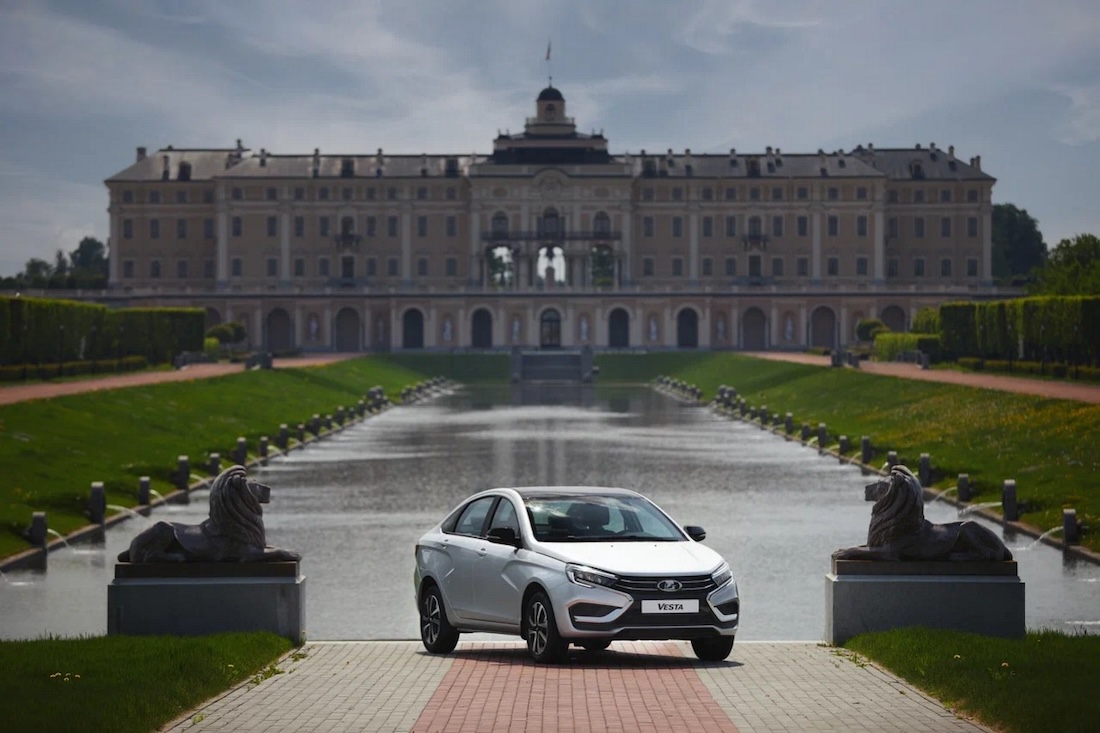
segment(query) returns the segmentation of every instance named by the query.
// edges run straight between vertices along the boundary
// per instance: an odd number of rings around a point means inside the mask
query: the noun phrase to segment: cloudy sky
[[[870,142],[879,147],[953,144],[960,159],[981,155],[984,170],[997,178],[994,202],[1012,202],[1037,218],[1049,247],[1079,232],[1100,232],[1100,4],[1093,0],[924,0],[916,4],[883,0],[629,0],[394,0],[284,0],[0,0],[0,275],[16,274],[30,258],[73,250],[83,235],[107,238],[106,191],[102,181],[133,162],[135,146],[229,147],[240,137],[246,146],[281,153],[323,152],[486,153],[498,130],[520,130],[550,72],[582,131],[603,130],[615,153],[690,148],[694,152],[761,151],[770,144],[788,152],[845,149]]]

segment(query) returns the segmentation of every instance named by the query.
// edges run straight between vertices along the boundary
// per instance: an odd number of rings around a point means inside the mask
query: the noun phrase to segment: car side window
[[[490,530],[497,528],[508,528],[513,530],[518,538],[520,531],[518,517],[514,505],[511,501],[505,498],[500,501],[494,513],[492,521],[490,525]]]
[[[463,510],[453,531],[458,534],[480,537],[484,535],[485,523],[491,508],[497,497],[487,496],[473,501]]]

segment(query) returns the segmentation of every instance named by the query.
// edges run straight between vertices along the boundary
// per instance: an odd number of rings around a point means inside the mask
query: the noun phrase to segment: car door
[[[476,551],[478,558],[473,566],[475,581],[469,607],[472,618],[493,623],[519,627],[523,583],[521,554],[528,551],[484,539]],[[497,527],[512,529],[517,537],[521,536],[517,508],[510,498],[502,497],[496,507],[486,533]]]
[[[472,587],[478,583],[479,561],[483,553],[479,552],[488,542],[484,539],[488,517],[498,497],[492,494],[473,500],[463,509],[453,529],[442,539],[453,564],[453,572],[441,580],[445,597],[454,616],[464,619],[471,618],[470,603],[477,593]]]

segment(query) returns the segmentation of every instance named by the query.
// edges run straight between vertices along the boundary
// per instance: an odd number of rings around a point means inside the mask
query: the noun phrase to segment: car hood
[[[621,542],[590,542],[540,543],[540,550],[545,554],[567,563],[577,563],[619,575],[704,575],[712,572],[724,562],[718,553],[694,541],[666,542],[625,541]]]

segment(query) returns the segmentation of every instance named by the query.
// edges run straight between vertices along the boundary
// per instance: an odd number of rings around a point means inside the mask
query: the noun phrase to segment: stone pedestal
[[[270,631],[299,643],[305,643],[305,577],[301,575],[298,562],[250,563],[185,563],[115,564],[115,577],[108,586],[108,634],[145,635],[201,635],[233,631]]]
[[[832,572],[826,576],[825,591],[826,618],[825,641],[839,646],[859,633],[913,626],[956,630],[1009,638],[1020,638],[1025,634],[1025,587],[1018,575],[1016,562],[893,562],[850,560],[833,560]]]

